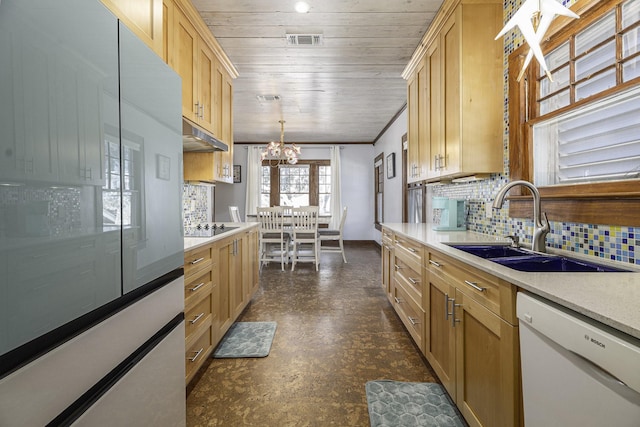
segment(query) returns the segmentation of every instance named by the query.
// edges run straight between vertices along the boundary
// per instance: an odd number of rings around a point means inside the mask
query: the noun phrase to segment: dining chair
[[[341,253],[345,264],[347,262],[344,250],[343,237],[343,229],[347,214],[347,208],[346,205],[343,209],[338,229],[330,229],[320,228],[318,229],[319,247],[320,252],[334,252]],[[338,241],[338,246],[332,246],[322,245],[323,241]]]
[[[292,271],[294,271],[297,262],[314,262],[316,271],[318,271],[319,258],[318,243],[318,206],[306,206],[304,207],[294,207],[291,214],[292,234]]]
[[[284,230],[283,219],[283,210],[279,207],[257,207],[257,219],[259,223],[259,242],[260,252],[259,257],[260,271],[265,263],[280,260],[282,272],[284,270],[284,265],[288,262],[289,256],[290,234]]]
[[[229,211],[232,223],[233,222],[242,222],[240,217],[239,210],[238,206],[229,206]]]

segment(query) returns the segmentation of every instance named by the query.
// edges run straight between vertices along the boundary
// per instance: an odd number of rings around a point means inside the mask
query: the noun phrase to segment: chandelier
[[[270,165],[274,167],[285,163],[293,165],[298,162],[298,156],[301,152],[301,148],[294,144],[290,146],[285,146],[284,139],[284,125],[285,121],[281,120],[279,122],[281,127],[280,142],[270,142],[262,151],[261,156],[261,160],[268,160]]]

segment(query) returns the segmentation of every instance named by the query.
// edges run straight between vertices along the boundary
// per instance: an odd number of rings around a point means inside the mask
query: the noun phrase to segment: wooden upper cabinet
[[[220,132],[218,137],[230,148],[225,152],[216,152],[216,167],[217,181],[229,183],[233,183],[233,87],[231,78],[224,72],[222,71],[220,91],[221,95],[220,98],[221,108],[219,108],[220,114]]]
[[[418,121],[415,125],[425,170],[418,178],[434,181],[478,174],[503,172],[503,85],[502,42],[493,40],[500,29],[502,21],[502,2],[492,0],[482,3],[463,1],[446,1],[402,75],[410,81],[418,80],[417,100],[408,99],[409,117],[416,113]]]
[[[425,142],[429,150],[426,162],[426,177],[429,179],[438,177],[440,173],[438,167],[438,156],[441,151],[442,115],[440,110],[442,102],[440,83],[441,79],[440,41],[437,37],[430,45],[425,54],[425,97],[426,101],[424,122],[426,131]]]
[[[418,121],[418,110],[417,105],[418,99],[418,84],[416,76],[412,76],[408,81],[407,90],[408,122],[408,135],[407,158],[407,182],[410,183],[416,182],[420,180],[419,148]]]
[[[198,77],[198,83],[197,98],[198,98],[196,115],[201,126],[213,133],[214,129],[213,116],[214,118],[214,104],[213,100],[214,90],[213,85],[214,73],[216,66],[213,52],[205,42],[200,38],[197,51],[198,57],[197,69]]]
[[[168,64],[182,77],[183,85],[183,116],[212,134],[221,140],[221,124],[220,99],[222,95],[218,73],[225,68],[220,65],[229,60],[220,57],[221,51],[219,47],[214,47],[213,38],[208,29],[202,30],[202,26],[206,27],[204,23],[194,23],[193,10],[189,11],[186,6],[180,2],[173,3],[172,26],[173,39],[168,41]]]
[[[408,140],[408,162],[409,166],[408,175],[408,183],[423,181],[426,177],[428,168],[430,148],[428,145],[428,123],[427,119],[428,109],[428,97],[426,96],[427,78],[427,73],[426,62],[422,61],[414,77],[408,84],[409,125]]]
[[[183,116],[197,123],[198,103],[198,78],[199,40],[199,36],[195,28],[186,16],[177,6],[174,10],[174,20],[173,37],[174,45],[169,51],[169,65],[182,77],[182,82]]]
[[[237,77],[237,72],[192,4],[186,0],[163,0],[166,16],[164,20],[168,35],[164,38],[166,61],[182,78],[183,100],[183,117],[225,143],[229,148],[228,152],[200,153],[189,156],[189,162],[185,161],[185,179],[233,183],[232,165],[233,161],[233,79]]]
[[[162,57],[164,33],[163,32],[163,4],[162,0],[102,0],[102,3],[114,13],[133,32],[155,52]]]

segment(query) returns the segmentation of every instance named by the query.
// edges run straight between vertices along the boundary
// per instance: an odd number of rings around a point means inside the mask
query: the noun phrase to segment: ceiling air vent
[[[257,99],[261,102],[275,102],[280,100],[282,98],[278,95],[257,95]]]
[[[323,44],[323,38],[322,34],[287,34],[286,37],[288,46],[318,46]]]

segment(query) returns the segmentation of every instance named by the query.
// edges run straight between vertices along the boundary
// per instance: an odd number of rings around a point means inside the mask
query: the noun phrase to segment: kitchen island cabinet
[[[246,223],[237,229],[212,238],[185,238],[185,345],[186,385],[190,382],[204,362],[212,353],[224,335],[246,307],[258,288],[258,224]]]

